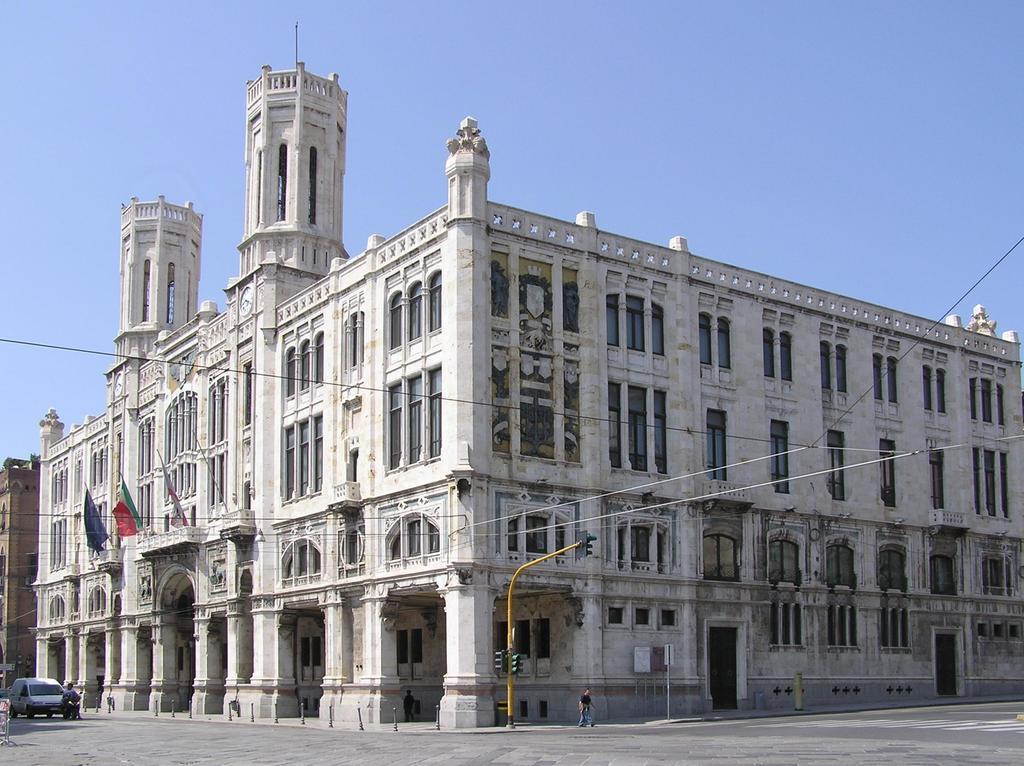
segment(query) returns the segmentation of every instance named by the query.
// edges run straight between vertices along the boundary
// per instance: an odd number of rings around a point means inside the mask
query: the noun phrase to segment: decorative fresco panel
[[[509,291],[508,256],[502,253],[492,253],[490,270],[491,316],[508,318]]]

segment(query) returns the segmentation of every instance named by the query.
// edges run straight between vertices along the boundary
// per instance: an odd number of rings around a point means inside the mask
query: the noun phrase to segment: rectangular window
[[[897,360],[893,357],[888,357],[886,361],[886,369],[887,387],[888,401],[895,404],[898,400]]]
[[[981,450],[976,447],[972,449],[972,471],[974,483],[974,504],[976,513],[980,515],[982,507]]]
[[[515,620],[514,633],[514,644],[515,652],[527,656],[531,656],[531,627],[529,619]]]
[[[629,459],[632,470],[641,471],[647,471],[647,422],[646,389],[628,386],[628,421]]]
[[[1005,425],[1004,406],[1004,389],[1001,384],[997,384],[996,389],[996,417],[998,425]]]
[[[645,351],[644,326],[644,299],[627,295],[626,302],[626,345],[628,349]]]
[[[706,419],[706,475],[708,479],[726,480],[727,476],[726,423],[726,412],[708,409]]]
[[[977,378],[969,378],[969,401],[970,415],[972,420],[977,420],[977,399],[976,394],[977,382]]]
[[[652,303],[651,335],[652,345],[652,353],[663,356],[665,354],[664,335],[664,318],[663,309],[659,306]]]
[[[649,609],[645,608],[635,608],[635,615],[634,624],[640,626],[645,626],[649,625]]]
[[[880,613],[880,646],[890,648],[909,648],[908,620],[908,613],[905,608],[883,607]]]
[[[763,374],[765,377],[774,378],[775,374],[774,341],[774,334],[772,330],[768,329],[764,329],[762,333]]]
[[[667,431],[666,392],[653,391],[654,417],[654,445],[656,469],[658,473],[667,474]]]
[[[620,346],[619,333],[619,298],[617,294],[609,294],[606,299],[606,316],[607,344],[611,346]]]
[[[410,649],[409,654],[411,663],[423,663],[423,630],[419,628],[409,630],[410,636]]]
[[[923,405],[924,410],[929,411],[933,410],[932,389],[932,372],[930,367],[924,366],[922,369],[922,383]]]
[[[305,495],[308,493],[310,473],[310,429],[308,420],[299,424],[299,450],[298,454],[299,462],[299,495]]]
[[[651,528],[646,526],[630,526],[631,555],[632,562],[650,562],[650,554]]]
[[[674,627],[676,623],[676,614],[674,610],[668,609],[662,609],[660,614],[662,627]]]
[[[421,377],[413,377],[408,380],[408,460],[410,464],[418,462],[422,456],[422,433],[423,429],[422,414],[423,403],[422,397],[423,382]]]
[[[827,440],[829,467],[830,472],[827,479],[827,488],[832,498],[836,500],[845,500],[845,477],[843,469],[844,461],[844,436],[842,432],[829,430],[827,434]]]
[[[295,427],[292,426],[285,429],[284,469],[284,494],[286,500],[294,496],[295,484]]]
[[[550,649],[550,622],[549,618],[540,618],[534,621],[535,626],[536,644],[536,657],[539,659],[550,658],[551,654]]]
[[[430,442],[429,453],[430,458],[439,457],[441,453],[442,439],[442,373],[440,368],[428,371],[429,420],[428,426]]]
[[[995,455],[994,451],[988,450],[984,450],[983,457],[985,500],[985,508],[989,516],[996,516],[996,495],[995,472]]]
[[[389,468],[394,469],[401,465],[402,446],[401,442],[402,432],[402,387],[400,383],[388,388],[389,412],[389,428],[388,432],[389,450]]]
[[[838,345],[835,348],[836,385],[836,391],[846,393],[847,391],[846,346]]]
[[[543,554],[548,552],[547,543],[547,535],[548,517],[539,515],[531,515],[526,517],[526,553],[532,553]]]
[[[318,415],[313,418],[313,492],[320,492],[322,489],[323,477],[323,417]]]
[[[792,381],[792,364],[791,337],[789,333],[785,332],[779,333],[780,355],[780,377],[786,381]]]
[[[855,610],[852,605],[839,605],[833,604],[828,607],[827,641],[830,646],[856,646],[856,619]]]
[[[931,500],[933,509],[944,509],[944,452],[937,450],[931,450],[929,453],[929,460],[931,491]]]
[[[621,467],[622,463],[621,446],[621,386],[617,383],[608,383],[609,454],[611,467]]]
[[[999,455],[1000,489],[1002,515],[1006,518],[1009,518],[1009,504],[1008,481],[1008,454],[1000,452]]]
[[[879,439],[880,473],[880,496],[884,505],[888,507],[896,507],[895,461],[894,457],[895,453],[895,441],[888,439]]]
[[[883,361],[881,355],[875,353],[872,358],[872,378],[874,399],[880,402],[883,398],[882,375],[882,367]]]
[[[608,607],[608,624],[620,625],[623,624],[623,607]]]
[[[774,645],[784,645],[797,646],[802,644],[802,625],[800,604],[791,602],[774,602],[769,605],[770,611],[770,642]]]
[[[770,424],[770,471],[771,479],[774,483],[774,489],[776,493],[789,493],[788,434],[788,423],[784,421],[772,420]]]
[[[252,423],[253,409],[253,390],[254,380],[252,363],[248,362],[243,366],[243,425],[249,425]]]
[[[710,365],[712,362],[711,339],[711,320],[710,315],[702,313],[699,316],[699,357],[700,363]]]
[[[830,345],[826,342],[820,342],[819,347],[820,374],[821,380],[821,388],[829,391],[832,387],[831,376]]]
[[[935,402],[937,413],[946,413],[945,372],[943,369],[935,369],[935,381],[936,385],[935,394]]]
[[[980,383],[981,417],[982,421],[988,423],[992,423],[992,381],[986,378],[981,378]]]

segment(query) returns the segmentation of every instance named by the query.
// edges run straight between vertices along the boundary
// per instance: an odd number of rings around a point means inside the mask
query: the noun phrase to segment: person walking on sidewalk
[[[581,696],[579,702],[580,719],[578,725],[580,727],[588,726],[593,727],[592,701],[588,687]]]
[[[413,722],[414,718],[415,699],[412,694],[411,689],[409,689],[403,700],[403,705],[406,722]]]

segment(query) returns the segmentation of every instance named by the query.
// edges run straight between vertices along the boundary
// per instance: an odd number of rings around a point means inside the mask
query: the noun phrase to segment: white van
[[[11,717],[15,719],[20,713],[30,718],[37,714],[45,714],[48,718],[61,711],[63,696],[63,689],[57,680],[46,678],[20,678],[15,681],[10,689]]]

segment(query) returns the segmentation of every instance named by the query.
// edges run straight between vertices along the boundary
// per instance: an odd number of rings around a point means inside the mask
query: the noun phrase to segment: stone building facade
[[[0,688],[8,686],[16,677],[32,675],[35,669],[35,645],[32,630],[36,623],[36,606],[35,595],[30,586],[35,580],[37,561],[40,465],[33,460],[8,459],[0,473],[0,665],[14,666],[12,670],[0,672]]]
[[[37,655],[40,673],[103,689],[123,707],[288,716],[306,714],[388,721],[406,689],[444,726],[490,726],[504,691],[492,655],[504,642],[506,585],[517,566],[589,533],[599,537],[594,557],[558,556],[523,575],[514,607],[516,649],[528,657],[518,683],[517,716],[526,720],[568,719],[585,684],[617,715],[663,715],[663,646],[672,645],[672,713],[722,708],[790,706],[794,674],[802,672],[809,703],[986,694],[1017,689],[1024,675],[1021,602],[1020,363],[1017,333],[999,335],[981,306],[965,326],[955,316],[936,326],[921,317],[703,258],[677,236],[665,247],[602,231],[591,212],[566,222],[489,199],[490,151],[475,121],[467,117],[447,145],[445,203],[393,236],[372,236],[363,253],[350,258],[341,241],[348,97],[335,76],[320,78],[299,67],[263,73],[247,85],[245,222],[238,275],[226,287],[226,308],[197,302],[203,220],[190,205],[134,201],[121,212],[122,319],[103,414],[67,431],[53,410],[41,422],[43,466]],[[94,556],[84,546],[79,510],[86,482],[105,515],[114,501],[123,475],[146,529]],[[162,463],[181,497],[190,525],[173,527]]]

